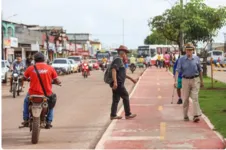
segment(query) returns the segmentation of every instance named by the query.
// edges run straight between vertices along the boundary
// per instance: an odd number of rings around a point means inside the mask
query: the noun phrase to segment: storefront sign
[[[6,48],[10,48],[11,46],[11,44],[10,39],[4,39],[4,47]]]
[[[7,54],[9,55],[13,55],[14,53],[14,49],[12,48],[7,48]]]
[[[38,43],[34,44],[31,44],[31,51],[40,51],[40,48]]]
[[[17,48],[18,46],[18,39],[14,37],[10,37],[11,48],[12,47],[13,47]]]

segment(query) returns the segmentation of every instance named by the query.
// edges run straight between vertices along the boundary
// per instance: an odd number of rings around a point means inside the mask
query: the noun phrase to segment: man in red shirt
[[[50,66],[45,63],[45,59],[44,55],[40,52],[39,52],[34,55],[35,64],[39,73],[46,91],[47,95],[48,96],[52,95],[52,81],[56,84],[61,84],[61,83],[57,77],[57,74],[55,70]],[[34,66],[29,66],[31,67],[28,67],[24,74],[25,79],[31,78],[30,79],[30,87],[28,92],[24,100],[24,107],[23,116],[24,122],[22,123],[25,127],[26,126],[28,125],[29,113],[29,95],[45,95],[42,88],[38,77],[34,68]],[[51,123],[53,119],[53,109],[50,109],[48,114],[47,117],[47,121],[46,128],[48,129],[53,126],[51,124]]]

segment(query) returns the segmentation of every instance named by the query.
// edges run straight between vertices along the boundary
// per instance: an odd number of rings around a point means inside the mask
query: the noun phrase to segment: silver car
[[[2,81],[3,83],[7,83],[7,74],[9,70],[10,65],[8,61],[6,60],[2,60],[2,75],[1,73]]]

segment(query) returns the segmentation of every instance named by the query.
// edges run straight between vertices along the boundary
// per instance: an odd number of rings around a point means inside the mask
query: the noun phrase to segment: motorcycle
[[[28,126],[19,126],[19,128],[29,127],[31,134],[31,143],[33,144],[37,144],[39,140],[40,130],[45,128],[47,121],[47,115],[49,110],[48,105],[48,100],[49,98],[45,96],[41,95],[30,95],[29,98],[29,116]],[[60,84],[59,86],[61,86]]]
[[[107,64],[106,63],[102,63],[101,68],[101,69],[104,73],[105,69],[106,67],[107,69]]]
[[[85,64],[82,64],[82,73],[84,78],[87,78],[88,77],[89,69],[89,65],[87,63],[83,63]]]
[[[20,94],[21,91],[22,93],[22,87],[23,89],[22,85],[23,71],[24,70],[18,67],[17,66],[13,72],[12,77],[12,88],[13,98],[17,97],[16,96],[16,92],[18,97]]]
[[[136,70],[136,66],[133,62],[130,66],[130,69],[132,73]]]

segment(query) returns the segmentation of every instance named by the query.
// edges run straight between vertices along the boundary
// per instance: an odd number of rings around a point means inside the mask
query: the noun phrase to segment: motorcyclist
[[[85,57],[83,62],[82,65],[83,66],[85,64],[89,65],[88,66],[88,75],[90,75],[90,73],[89,62],[87,58]],[[83,73],[83,70],[82,71]]]
[[[104,64],[108,63],[107,62],[107,58],[105,57],[103,57],[102,62]]]
[[[133,54],[130,58],[130,64],[134,64],[135,66],[136,62],[136,59]]]
[[[21,57],[17,57],[16,61],[14,62],[13,63],[11,67],[11,69],[14,73],[15,70],[16,72],[16,68],[24,69],[25,67],[24,63],[22,62],[22,58]],[[10,92],[12,92],[12,88],[13,76],[12,78],[13,72],[12,74],[10,80]],[[24,81],[22,77],[21,82],[22,85],[21,85],[24,89]]]
[[[59,85],[60,84],[61,84],[60,80],[58,78],[56,71],[50,66],[45,63],[45,59],[44,55],[40,52],[39,52],[34,55],[35,66],[36,65],[38,72],[39,70],[40,76],[41,78],[46,91],[47,95],[48,96],[52,95],[52,82]],[[29,112],[29,95],[44,95],[44,93],[37,75],[35,71],[34,66],[29,66],[31,67],[28,67],[24,74],[24,78],[27,79],[31,78],[30,79],[30,87],[28,92],[24,100],[23,113],[23,118],[24,122],[21,123],[25,126],[28,126]],[[53,119],[53,109],[49,109],[49,111],[47,115],[47,123],[45,128],[48,129],[53,126],[51,124],[51,123]]]

